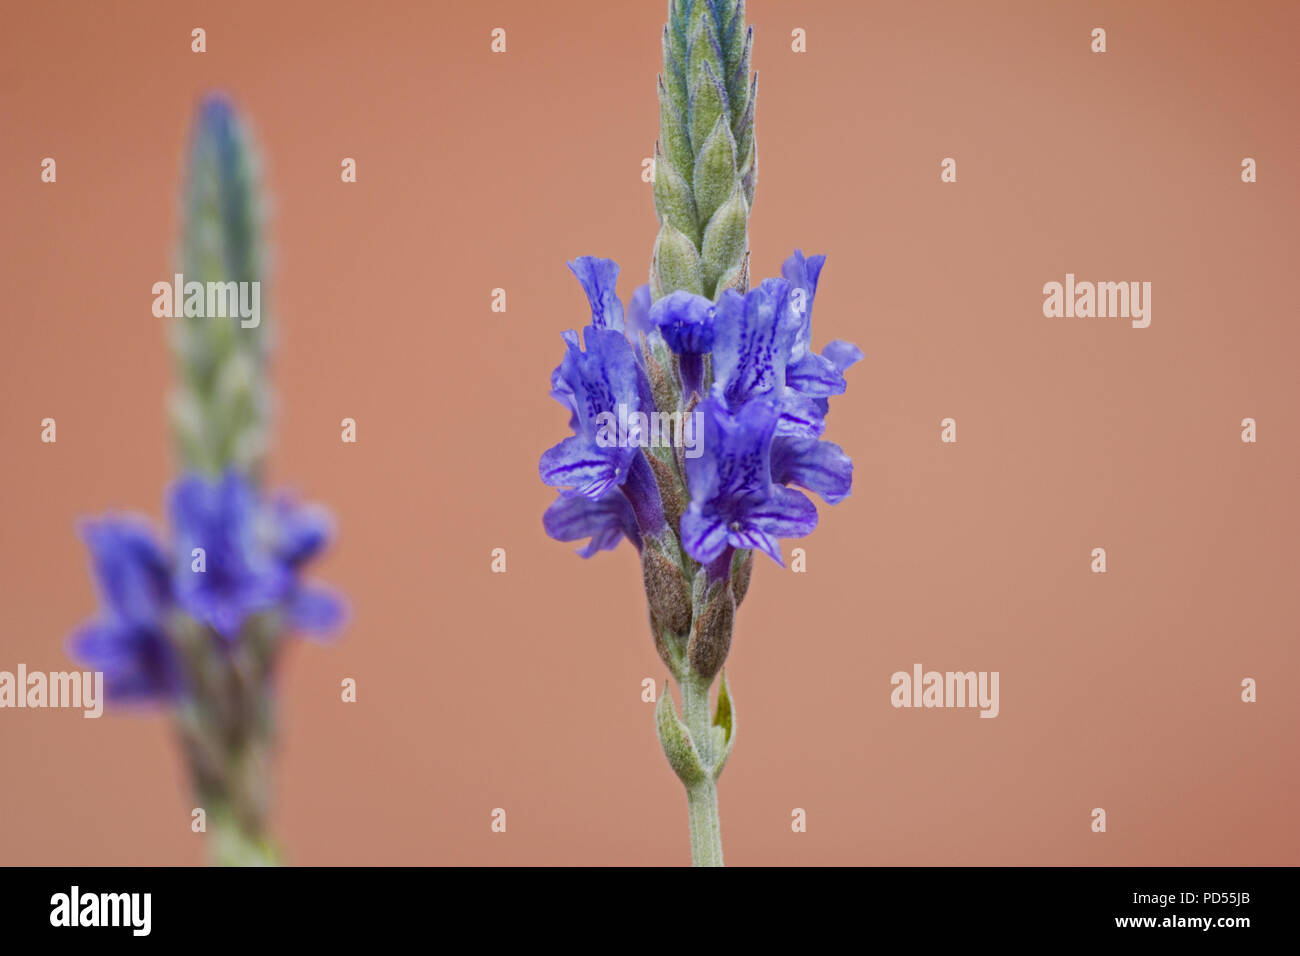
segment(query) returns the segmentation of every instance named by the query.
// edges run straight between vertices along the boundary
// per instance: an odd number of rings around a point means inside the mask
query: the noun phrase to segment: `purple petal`
[[[664,297],[654,304],[650,312],[650,320],[659,331],[670,349],[680,355],[701,355],[713,349],[715,333],[714,323],[715,307],[712,301],[706,298],[680,289]]]
[[[346,606],[340,598],[326,589],[304,586],[294,589],[284,610],[292,628],[323,638],[332,637],[343,624],[346,617]]]
[[[170,561],[156,541],[150,528],[140,519],[110,517],[82,524],[82,534],[91,553],[94,570],[103,602],[115,615],[134,623],[147,623],[157,621],[172,601],[170,578]]]
[[[306,562],[323,550],[332,536],[332,523],[329,513],[322,508],[297,504],[288,495],[281,495],[273,505],[272,512],[276,525],[276,551],[279,558],[289,566],[295,568]]]
[[[612,260],[587,256],[582,256],[567,264],[583,286],[591,307],[592,325],[601,329],[612,329],[621,333],[625,330],[623,307],[615,292],[620,267]]]
[[[582,437],[570,436],[542,454],[539,463],[539,475],[544,483],[553,487],[572,487],[580,494],[597,499],[624,476],[620,472],[618,459],[613,448],[602,448]]]
[[[732,547],[762,551],[774,560],[779,565],[784,567],[783,557],[778,544],[771,536],[757,529],[750,528],[728,532],[728,542]]]
[[[846,382],[842,373],[830,359],[808,350],[798,362],[787,366],[785,376],[787,387],[809,397],[824,397],[841,394],[846,390]]]
[[[822,351],[822,355],[834,365],[841,373],[862,359],[865,355],[857,346],[844,340],[835,340],[828,344]]]
[[[708,564],[717,558],[728,545],[728,530],[723,520],[715,515],[703,515],[693,506],[681,518],[680,528],[682,545],[690,556],[702,564]]]
[[[543,525],[548,535],[556,540],[568,542],[590,537],[589,544],[578,552],[586,559],[601,550],[613,549],[625,536],[640,550],[642,543],[631,506],[622,492],[614,491],[599,499],[592,499],[579,495],[562,495],[549,506],[543,516]]]
[[[790,285],[781,279],[769,279],[742,297],[736,290],[727,290],[716,306],[713,369],[716,386],[731,407],[739,407],[750,398],[771,394],[782,395],[785,387],[784,375],[796,329],[785,318],[784,302]]]
[[[781,416],[775,432],[779,436],[818,438],[825,430],[825,399],[816,399],[791,394],[787,394],[781,405]]]
[[[772,479],[779,484],[797,484],[820,495],[830,504],[838,503],[848,496],[851,490],[853,466],[851,460],[838,445],[832,442],[806,439],[777,438],[773,444],[771,463]]]
[[[774,485],[770,499],[748,511],[746,515],[746,525],[777,537],[801,537],[810,533],[817,526],[818,514],[815,504],[801,491]]]
[[[161,702],[174,698],[181,690],[183,682],[179,661],[167,637],[161,630],[138,626],[119,621],[101,621],[82,626],[69,640],[67,648],[71,658],[92,669],[103,672],[105,695],[112,700],[155,700]]]
[[[650,288],[648,284],[643,284],[637,288],[628,304],[626,319],[628,330],[634,333],[649,333],[654,327],[650,320],[651,298]]]

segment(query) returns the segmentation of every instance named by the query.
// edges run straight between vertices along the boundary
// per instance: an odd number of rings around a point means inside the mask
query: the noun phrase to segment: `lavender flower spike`
[[[169,328],[179,382],[171,406],[174,442],[183,473],[169,493],[170,542],[164,544],[138,519],[110,516],[82,526],[102,600],[98,615],[72,635],[68,653],[104,673],[109,701],[131,700],[169,707],[176,721],[195,798],[205,811],[210,859],[219,864],[259,865],[277,862],[277,855],[267,835],[269,767],[275,743],[275,676],[290,632],[332,636],[342,625],[346,612],[340,597],[303,581],[303,569],[327,545],[331,532],[327,516],[283,496],[268,498],[258,484],[268,446],[271,399],[267,373],[270,336],[262,312],[248,324],[223,312],[217,315],[181,315]],[[248,284],[260,301],[265,272],[258,166],[246,128],[228,99],[216,93],[200,102],[190,138],[178,269],[187,283]]]
[[[666,758],[686,789],[692,863],[723,865],[717,783],[735,743],[735,708],[725,670],[737,612],[749,589],[756,550],[782,564],[781,540],[813,533],[818,523],[818,506],[801,488],[834,505],[850,495],[854,463],[839,445],[824,439],[830,399],[846,391],[845,371],[863,357],[856,345],[834,340],[819,353],[813,347],[812,310],[826,258],[794,251],[781,273],[750,288],[748,221],[757,175],[754,115],[756,84],[749,73],[753,33],[745,24],[745,3],[734,0],[671,0],[663,40],[660,138],[655,151],[654,201],[659,220],[648,285],[639,287],[625,309],[614,291],[620,269],[611,260],[582,256],[569,264],[585,290],[592,315],[580,348],[578,332],[565,332],[566,354],[551,376],[551,394],[568,409],[573,434],[542,454],[539,470],[543,483],[563,489],[542,517],[546,533],[560,541],[588,540],[581,556],[615,548],[625,537],[639,550],[652,642],[680,691],[681,715],[667,689],[659,694],[655,726]],[[636,420],[611,443],[606,425],[614,412]]]

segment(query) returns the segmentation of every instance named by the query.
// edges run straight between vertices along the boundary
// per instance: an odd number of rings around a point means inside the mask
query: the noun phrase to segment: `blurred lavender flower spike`
[[[139,519],[112,515],[83,525],[101,595],[101,613],[69,639],[71,656],[104,673],[107,697],[169,705],[175,719],[196,799],[207,812],[208,844],[213,862],[237,865],[274,863],[278,857],[266,833],[275,724],[274,678],[288,631],[327,636],[340,628],[346,611],[338,596],[302,581],[303,567],[330,541],[329,517],[283,496],[267,498],[260,483],[268,441],[272,399],[268,373],[271,328],[258,305],[256,320],[248,323],[222,307],[176,312],[169,328],[179,382],[170,407],[173,435],[183,474],[168,493],[171,545],[165,548]],[[214,287],[250,289],[250,301],[260,302],[266,272],[258,162],[245,126],[228,98],[216,93],[201,100],[193,123],[185,170],[177,283],[206,285],[210,304]]]

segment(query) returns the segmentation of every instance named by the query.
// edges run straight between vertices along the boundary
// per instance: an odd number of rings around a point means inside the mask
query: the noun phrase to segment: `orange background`
[[[806,575],[759,563],[728,668],[738,708],[738,744],[720,784],[724,844],[730,864],[1299,864],[1297,734],[1297,306],[1298,9],[1294,3],[879,3],[754,0],[761,175],[751,227],[754,275],[773,275],[793,246],[827,253],[814,339],[853,338],[867,354],[834,407],[828,434],[856,460],[855,492],[806,541]],[[5,505],[0,551],[0,669],[69,669],[62,642],[96,607],[76,518],[127,507],[157,517],[173,467],[163,403],[174,376],[149,287],[171,275],[183,146],[196,97],[212,87],[231,91],[259,137],[272,198],[278,415],[272,477],[333,508],[340,536],[316,575],[350,596],[354,622],[333,648],[297,644],[285,663],[274,831],[295,863],[674,864],[688,860],[685,800],[660,751],[639,682],[665,676],[648,637],[635,553],[627,546],[585,562],[542,534],[537,455],[564,435],[566,415],[546,394],[564,330],[587,322],[587,305],[564,260],[589,252],[622,262],[624,297],[645,278],[656,219],[640,170],[658,128],[654,83],[665,2],[480,4],[48,3],[15,6],[0,37],[4,307],[0,389]],[[0,863],[192,863],[204,858],[179,757],[163,716],[0,711]],[[1001,714],[891,709],[889,676],[914,665],[1001,671]],[[1042,317],[1042,285],[1069,272],[1082,279],[1152,281],[1153,323]],[[1109,573],[1089,573],[1091,548],[1107,548]],[[489,31],[507,28],[508,54],[489,53]],[[1108,29],[1109,53],[1089,52],[1092,27]],[[358,420],[358,445],[339,442],[342,417]],[[957,419],[958,444],[939,443],[940,419]],[[358,184],[339,182],[343,156],[358,159]],[[42,157],[57,158],[58,184],[39,182]],[[939,161],[957,158],[958,183],[940,184]],[[44,416],[58,419],[58,444],[38,441]],[[208,53],[190,53],[191,27],[207,28]],[[1242,157],[1258,160],[1259,183],[1240,182]],[[357,678],[359,702],[339,702],[344,676]],[[1245,416],[1258,420],[1259,444],[1239,441]],[[507,834],[489,832],[492,808],[508,810]],[[1259,703],[1239,701],[1245,676],[1259,681]],[[494,547],[507,548],[508,573],[489,573]],[[1089,812],[1107,809],[1109,833],[1091,833]],[[808,833],[791,833],[791,808],[807,810]],[[507,289],[508,312],[489,311],[492,288]],[[792,28],[807,30],[807,54],[790,52]]]

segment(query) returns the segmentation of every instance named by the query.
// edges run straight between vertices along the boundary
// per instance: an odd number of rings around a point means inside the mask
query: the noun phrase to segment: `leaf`
[[[657,733],[667,759],[680,780],[689,788],[706,780],[705,770],[686,726],[677,715],[669,682],[665,681],[656,708],[656,721]]]
[[[722,745],[719,749],[719,756],[713,772],[715,780],[720,776],[734,745],[735,713],[725,669],[720,680],[713,726],[721,730],[723,736]]]

